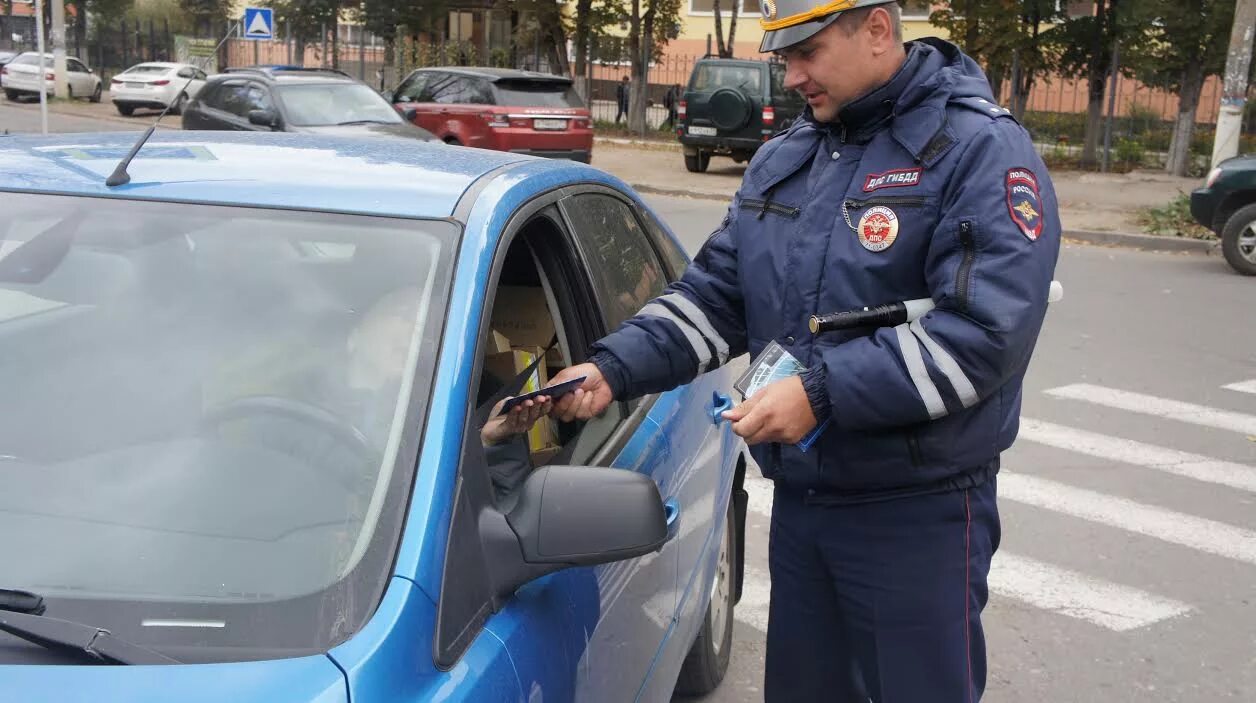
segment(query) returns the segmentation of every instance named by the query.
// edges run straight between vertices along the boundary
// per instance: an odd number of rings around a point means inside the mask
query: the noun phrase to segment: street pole
[[[66,57],[65,34],[64,0],[52,0],[52,13],[51,38],[53,47],[54,77],[54,93],[56,97],[64,98],[69,96]]]
[[[1237,155],[1248,86],[1249,70],[1252,58],[1253,33],[1256,29],[1256,0],[1237,0],[1225,70],[1223,94],[1216,128],[1213,152],[1210,166],[1214,167],[1221,161]]]
[[[37,40],[37,49],[39,60],[39,78],[38,82],[39,88],[41,120],[41,134],[48,135],[48,122],[45,57],[45,47],[43,25],[43,7],[42,0],[35,0],[35,20]]]

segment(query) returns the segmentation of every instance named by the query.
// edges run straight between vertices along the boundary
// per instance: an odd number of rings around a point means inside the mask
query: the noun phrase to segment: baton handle
[[[840,312],[812,316],[809,320],[809,329],[813,335],[868,326],[875,327],[895,326],[915,321],[934,308],[936,304],[929,298],[911,300],[866,307]],[[1053,280],[1050,285],[1048,299],[1049,303],[1060,301],[1063,296],[1063,288],[1059,282]]]

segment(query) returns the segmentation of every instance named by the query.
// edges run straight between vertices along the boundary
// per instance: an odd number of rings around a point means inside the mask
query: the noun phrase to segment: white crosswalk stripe
[[[1256,467],[1220,460],[1180,451],[1028,418],[1022,418],[1019,439],[1108,460],[1136,465],[1200,481],[1218,484],[1256,493]]]
[[[1115,631],[1124,631],[1142,627],[1191,611],[1190,605],[1122,585],[1113,583],[1000,550],[995,557],[989,578],[990,590],[997,595],[1072,617]],[[737,620],[766,632],[770,590],[768,573],[748,567],[745,576],[742,599],[736,609]],[[762,478],[748,476],[745,487],[749,495],[749,509],[761,515],[770,515],[773,485]]]
[[[1138,393],[1081,383],[1047,390],[1046,394],[1056,397],[1083,401],[1131,412],[1166,418],[1193,424],[1238,432],[1248,435],[1256,435],[1256,416],[1250,415]]]
[[[1245,381],[1226,385],[1222,388],[1252,394],[1256,394],[1256,379],[1255,379]]]

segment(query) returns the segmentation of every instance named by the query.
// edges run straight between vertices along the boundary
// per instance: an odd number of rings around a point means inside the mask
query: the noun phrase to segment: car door
[[[205,103],[208,129],[239,131],[271,131],[268,127],[251,124],[248,120],[249,111],[256,109],[274,109],[265,86],[253,81],[241,80],[231,80],[223,83]]]
[[[445,553],[436,638],[438,667],[447,667],[485,634],[506,645],[525,694],[532,700],[633,701],[652,671],[655,657],[671,630],[676,603],[677,547],[671,538],[657,552],[596,567],[571,567],[535,580],[517,589],[478,624],[473,614],[484,611],[477,596],[479,563],[466,547]],[[507,286],[534,285],[542,288],[554,323],[560,366],[583,361],[589,345],[605,332],[606,317],[592,304],[595,278],[572,238],[572,223],[583,228],[589,220],[582,205],[573,203],[574,220],[553,204],[563,194],[550,193],[533,202],[504,254],[499,253],[484,308],[495,311],[498,299],[516,295]],[[650,475],[665,500],[673,488],[663,431],[647,417],[653,400],[641,399],[632,403],[615,402],[603,415],[590,421],[558,425],[555,433],[562,446],[557,455],[531,454],[531,465],[604,466]],[[469,485],[500,475],[503,461],[481,447],[476,421],[467,426],[459,483]],[[468,545],[484,519],[476,519],[469,492],[457,497],[448,544]],[[468,416],[491,409],[493,400],[486,370],[470,394],[476,406]],[[481,321],[482,348],[496,338],[489,313]],[[507,511],[513,495],[505,490],[496,498],[498,510]],[[535,282],[520,278],[520,269],[531,269]]]
[[[72,57],[67,57],[66,61],[67,67],[67,76],[73,94],[78,97],[85,97],[91,95],[94,91],[95,86],[93,77],[83,63]]]
[[[414,108],[415,112],[414,124],[429,131],[434,131],[437,121],[436,115],[432,108],[430,94],[426,88],[428,82],[436,72],[419,70],[414,72],[403,81],[394,92],[392,100],[395,106],[400,106],[404,108]]]

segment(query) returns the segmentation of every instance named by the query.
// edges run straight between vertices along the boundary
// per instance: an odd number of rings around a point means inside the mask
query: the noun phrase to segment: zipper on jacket
[[[743,199],[741,202],[741,208],[747,210],[758,211],[760,216],[765,212],[769,212],[791,218],[797,218],[801,212],[800,208],[792,207],[765,200],[755,199]]]
[[[922,206],[928,203],[928,198],[915,196],[885,196],[866,199],[846,199],[842,202],[841,211],[845,222],[852,231],[856,230],[849,213],[849,209],[857,210],[866,207],[881,205],[898,205],[911,207]]]
[[[962,220],[959,225],[959,236],[961,245],[963,249],[963,254],[956,278],[955,294],[961,311],[967,312],[969,303],[968,297],[971,280],[971,271],[975,257],[975,242],[972,230],[972,223],[968,220]]]
[[[920,467],[923,463],[921,452],[918,440],[915,432],[909,431],[906,436],[906,440],[911,460],[913,466]]]

